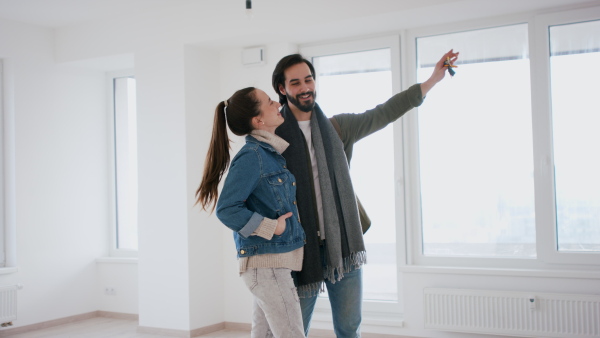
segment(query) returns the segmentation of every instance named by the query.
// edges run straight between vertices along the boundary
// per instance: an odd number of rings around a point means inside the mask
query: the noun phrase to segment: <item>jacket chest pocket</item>
[[[290,177],[285,172],[267,176],[266,180],[273,193],[276,198],[279,205],[278,208],[280,212],[279,216],[290,210],[288,210],[289,208],[285,206],[290,199],[290,193],[289,189],[290,181]]]
[[[281,186],[285,185],[288,179],[288,175],[285,173],[281,173],[277,174],[271,175],[266,178],[268,183],[271,185],[276,186]]]

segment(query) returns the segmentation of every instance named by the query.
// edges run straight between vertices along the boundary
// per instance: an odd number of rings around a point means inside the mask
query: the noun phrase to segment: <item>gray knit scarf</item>
[[[326,241],[325,269],[321,260],[318,233],[319,229],[310,158],[305,139],[291,110],[286,104],[282,110],[285,120],[275,133],[291,144],[282,154],[286,159],[288,168],[297,178],[297,198],[301,221],[308,241],[305,246],[302,270],[294,275],[300,297],[311,297],[322,291],[324,278],[334,283],[342,279],[345,273],[360,267],[366,263],[366,254],[355,195],[350,177],[349,169],[342,142],[334,128],[316,104],[311,117],[311,135],[317,161],[323,205]]]

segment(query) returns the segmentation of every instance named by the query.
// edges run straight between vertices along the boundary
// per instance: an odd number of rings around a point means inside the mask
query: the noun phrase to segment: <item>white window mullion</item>
[[[405,246],[406,256],[405,265],[411,265],[418,264],[420,256],[416,253],[423,252],[422,239],[421,215],[420,186],[418,144],[418,119],[419,107],[414,114],[408,114],[402,118],[403,134],[402,140],[403,158],[403,174],[404,190],[405,229],[406,239]],[[407,87],[408,84],[417,83],[417,75],[416,38],[419,32],[412,30],[407,32],[406,39],[404,39],[402,44],[404,53],[402,55],[403,73],[403,82]],[[425,99],[423,104],[427,104]]]
[[[534,171],[536,203],[536,237],[539,260],[548,261],[556,250],[556,218],[554,182],[554,171],[552,149],[552,132],[550,86],[549,62],[548,55],[549,47],[547,26],[541,24],[537,19],[529,28],[531,37],[530,47],[532,98],[532,109],[534,160]]]

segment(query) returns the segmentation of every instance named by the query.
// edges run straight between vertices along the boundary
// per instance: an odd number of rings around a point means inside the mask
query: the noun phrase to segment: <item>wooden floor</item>
[[[172,338],[172,336],[168,336],[140,333],[137,332],[138,321],[132,320],[118,319],[103,317],[94,317],[96,318],[87,319],[75,322],[23,333],[4,336],[2,337],[25,338],[106,338]],[[250,332],[246,331],[230,330],[226,329],[209,334],[198,336],[208,338],[246,338],[250,337]]]

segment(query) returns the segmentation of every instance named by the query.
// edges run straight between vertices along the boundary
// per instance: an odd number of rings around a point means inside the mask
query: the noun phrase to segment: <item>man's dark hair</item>
[[[276,66],[273,72],[272,79],[272,85],[275,91],[279,97],[279,101],[282,105],[287,103],[287,99],[286,96],[280,93],[279,86],[280,84],[285,87],[285,77],[284,73],[286,69],[297,64],[302,63],[306,63],[308,66],[314,79],[316,79],[315,71],[313,66],[311,62],[305,59],[302,55],[298,54],[291,54],[281,59]]]

